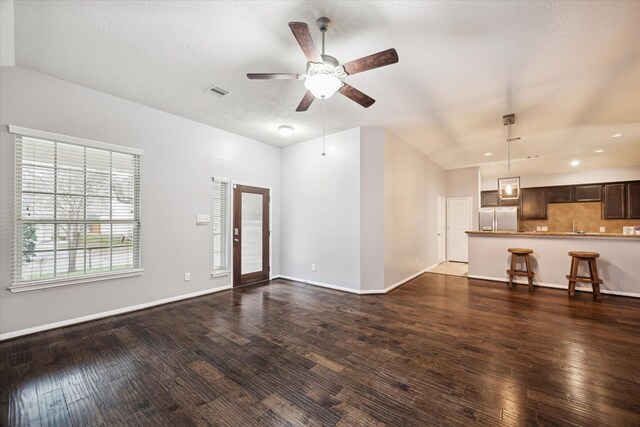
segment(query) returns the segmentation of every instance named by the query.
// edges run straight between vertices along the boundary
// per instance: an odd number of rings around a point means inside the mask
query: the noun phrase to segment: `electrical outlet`
[[[542,231],[546,232],[547,230],[548,232],[548,226],[543,226],[541,227]]]
[[[537,226],[536,229],[536,231],[542,231],[542,227],[541,226]]]
[[[188,272],[186,273],[184,273],[184,281],[186,282],[190,281],[190,273]]]
[[[605,231],[605,227],[600,227],[599,229],[601,233],[604,233]]]
[[[419,263],[419,259],[417,256],[415,259],[415,263],[418,264]]]
[[[311,264],[311,271],[316,271],[316,264]]]

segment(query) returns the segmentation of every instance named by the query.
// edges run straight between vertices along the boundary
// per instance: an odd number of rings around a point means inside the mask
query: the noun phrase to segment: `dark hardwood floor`
[[[220,425],[224,426],[287,425],[355,426],[360,425],[640,425],[640,300],[607,295],[595,303],[590,294],[580,293],[570,300],[562,290],[537,288],[531,293],[522,285],[510,290],[503,284],[428,273],[384,296],[359,296],[278,280],[263,286],[243,288],[0,343],[1,404],[0,425],[150,425]]]

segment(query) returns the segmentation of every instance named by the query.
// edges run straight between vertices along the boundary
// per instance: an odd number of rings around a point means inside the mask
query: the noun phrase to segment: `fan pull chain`
[[[325,100],[323,99],[321,100],[322,104],[322,156],[326,156],[325,149]],[[323,34],[323,39],[324,37],[324,32]]]

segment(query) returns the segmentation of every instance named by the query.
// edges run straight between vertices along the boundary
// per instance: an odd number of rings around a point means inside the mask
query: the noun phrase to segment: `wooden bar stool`
[[[512,288],[514,276],[525,276],[528,278],[528,282],[529,290],[533,290],[533,279],[534,273],[531,267],[529,254],[533,253],[533,250],[524,248],[508,248],[508,252],[511,253],[511,268],[506,271],[509,277],[509,282],[508,284],[509,288]],[[525,264],[526,266],[526,270],[516,270],[516,259],[518,255],[524,257]]]
[[[599,256],[599,253],[591,252],[571,251],[567,254],[572,257],[570,274],[565,277],[569,280],[568,289],[568,294],[573,297],[575,291],[576,282],[592,283],[592,286],[595,299],[601,299],[600,286],[603,282],[598,275],[596,260]],[[577,274],[579,263],[584,260],[588,262],[590,277],[582,276],[578,276]]]

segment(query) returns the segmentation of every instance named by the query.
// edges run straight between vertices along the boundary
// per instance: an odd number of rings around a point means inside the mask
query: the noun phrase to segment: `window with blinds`
[[[20,129],[9,129],[15,133],[15,203],[16,249],[14,275],[12,289],[53,284],[71,279],[105,276],[140,269],[140,153],[128,152],[126,148],[88,141],[88,146],[78,142],[65,142],[57,138],[46,138],[38,131],[20,133]]]
[[[213,210],[212,214],[213,242],[213,273],[220,273],[228,271],[230,267],[229,262],[229,198],[230,184],[229,179],[213,177]]]

